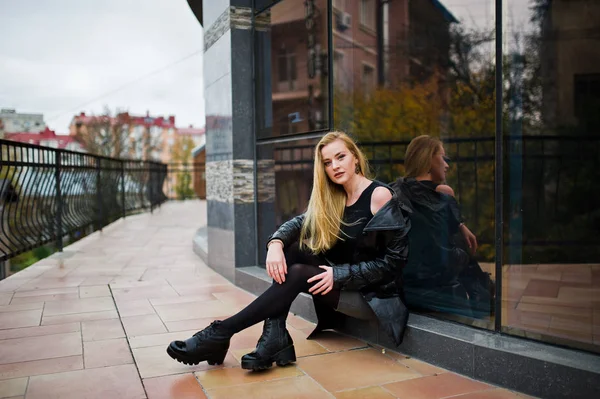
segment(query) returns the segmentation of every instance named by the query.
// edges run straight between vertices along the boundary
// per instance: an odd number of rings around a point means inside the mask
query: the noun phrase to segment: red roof
[[[56,141],[58,148],[63,149],[70,143],[77,142],[74,137],[66,135],[56,135],[55,131],[51,131],[47,126],[43,132],[37,133],[24,132],[8,133],[5,134],[5,139],[14,141],[19,142],[40,145],[42,141]]]
[[[177,128],[177,134],[181,135],[196,136],[201,136],[205,134],[205,129],[203,128],[196,128],[189,126],[191,127],[185,128]]]

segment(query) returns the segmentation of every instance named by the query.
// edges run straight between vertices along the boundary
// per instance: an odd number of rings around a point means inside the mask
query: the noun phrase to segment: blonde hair
[[[331,248],[340,236],[340,230],[347,197],[346,193],[342,186],[332,182],[326,174],[322,156],[322,148],[337,140],[341,140],[358,161],[358,172],[370,178],[370,171],[366,158],[354,141],[345,133],[336,131],[326,134],[315,147],[313,179],[313,187],[300,235],[300,248],[306,247],[315,253],[321,253]]]
[[[414,178],[428,173],[431,167],[432,159],[442,148],[443,144],[438,138],[427,135],[422,135],[413,139],[409,144],[406,151],[404,163],[405,171],[405,177],[412,177]]]

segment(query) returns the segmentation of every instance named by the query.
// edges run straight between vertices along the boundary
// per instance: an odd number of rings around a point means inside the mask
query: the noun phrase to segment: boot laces
[[[272,325],[272,323],[268,320],[264,323],[263,330],[263,331],[260,337],[257,345],[259,345],[267,340],[267,337],[271,335]]]
[[[199,331],[192,336],[197,337],[198,337],[202,339],[214,333],[215,330],[218,325],[218,321],[213,321],[209,326],[204,329],[200,331]]]

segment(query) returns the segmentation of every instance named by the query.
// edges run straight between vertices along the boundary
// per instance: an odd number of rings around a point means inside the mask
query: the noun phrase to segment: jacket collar
[[[365,227],[363,231],[393,230],[404,229],[408,227],[405,213],[412,213],[412,211],[407,204],[408,202],[401,193],[398,193],[388,185],[381,184],[392,192],[392,198],[387,203],[382,206]]]

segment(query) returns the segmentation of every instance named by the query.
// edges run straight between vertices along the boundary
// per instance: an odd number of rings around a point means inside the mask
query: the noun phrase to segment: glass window
[[[314,147],[319,139],[303,139],[295,141],[275,144],[262,144],[257,146],[258,163],[258,205],[259,261],[264,265],[266,253],[265,248],[267,238],[284,222],[303,213],[306,209],[312,188],[314,152]]]
[[[405,175],[404,160],[408,143],[417,136],[429,135],[441,138],[447,155],[451,160],[445,181],[453,190],[466,226],[477,238],[480,246],[475,254],[470,253],[464,238],[463,229],[453,220],[448,203],[438,203],[440,212],[428,214],[424,211],[412,224],[417,226],[411,240],[411,251],[414,255],[405,274],[407,285],[407,299],[414,310],[488,328],[494,328],[494,283],[495,279],[494,224],[494,208],[495,72],[493,0],[475,0],[466,8],[463,0],[388,2],[363,0],[355,2],[346,2],[346,21],[355,21],[355,25],[335,23],[333,33],[334,128],[352,134],[362,145],[379,180],[389,183]],[[423,253],[431,254],[423,261]]]
[[[310,0],[306,1],[286,0],[275,5],[257,16],[262,25],[255,32],[256,54],[256,106],[257,134],[259,138],[275,137],[288,134],[319,131],[329,128],[329,115],[328,37],[327,0]]]
[[[504,245],[505,261],[503,267],[502,326],[504,332],[593,351],[600,352],[600,234],[600,190],[597,182],[600,148],[600,47],[595,33],[600,29],[600,3],[595,1],[533,1],[505,0],[507,7],[513,10],[514,21],[507,21],[505,47],[505,73],[504,135],[506,144]]]
[[[375,30],[376,26],[376,0],[360,0],[360,12],[359,10],[360,24],[361,26],[370,30]]]

